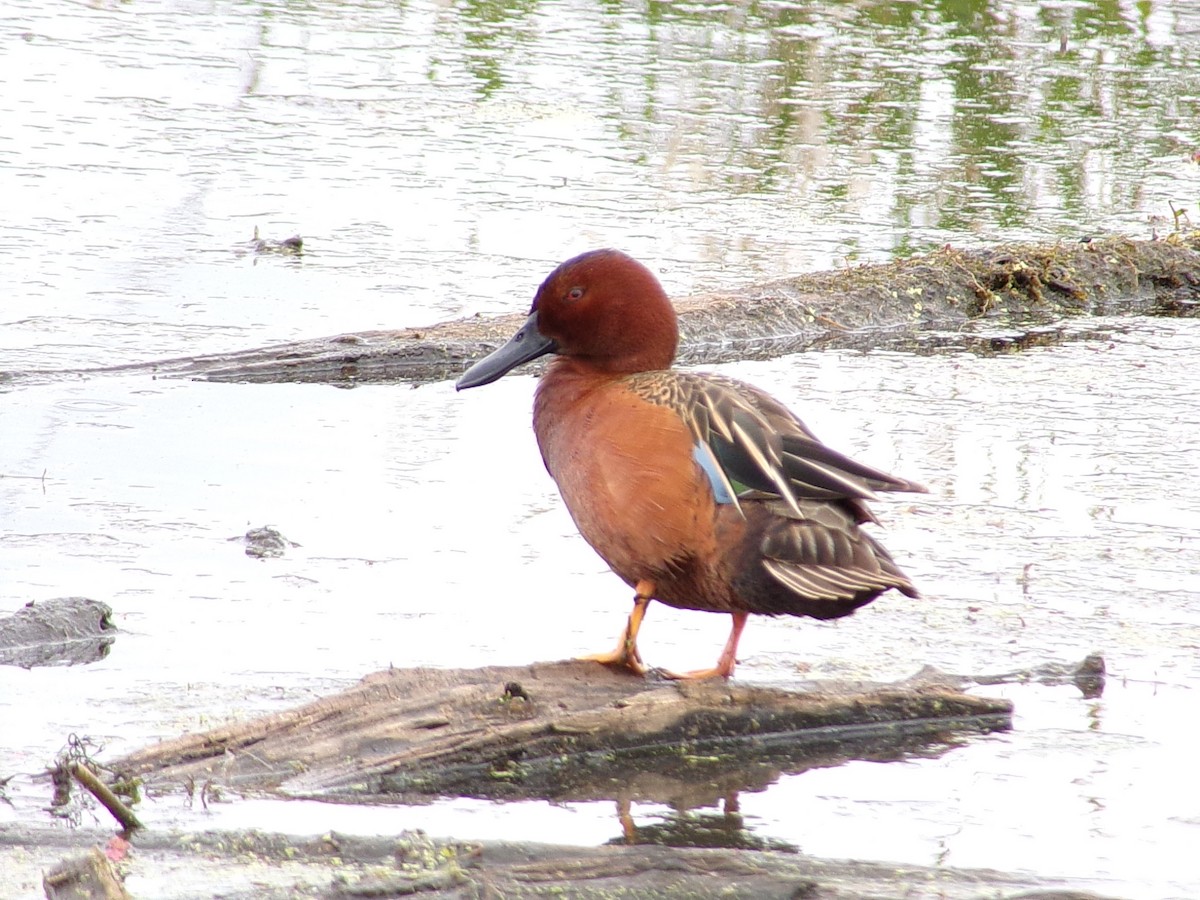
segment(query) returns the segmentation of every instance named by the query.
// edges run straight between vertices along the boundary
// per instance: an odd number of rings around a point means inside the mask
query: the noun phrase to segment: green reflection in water
[[[465,58],[468,69],[477,82],[480,95],[486,99],[505,86],[502,74],[504,59],[520,46],[528,43],[532,35],[529,19],[537,7],[537,0],[465,0],[459,11],[464,24],[463,32],[468,51]]]
[[[1011,0],[759,0],[754,2],[575,0],[465,0],[453,5],[397,4],[387,28],[402,33],[396,54],[424,54],[431,92],[415,104],[439,103],[469,130],[477,123],[457,104],[460,87],[472,102],[510,104],[487,125],[502,132],[542,117],[556,164],[582,178],[608,179],[640,209],[669,208],[676,224],[693,231],[720,219],[720,230],[764,231],[815,233],[841,255],[915,252],[966,236],[993,239],[1081,235],[1099,221],[1109,228],[1144,228],[1147,215],[1169,216],[1168,204],[1193,205],[1198,197],[1171,193],[1177,171],[1200,144],[1200,5],[1192,0],[1110,0],[1056,4]],[[553,120],[567,113],[580,129],[578,138]],[[612,162],[572,166],[573,155]],[[354,25],[374,17],[363,8]],[[477,138],[498,142],[480,127]]]
[[[1197,35],[1182,29],[1176,40],[1152,42],[1148,23],[1153,12],[1181,10],[1180,4],[1141,2],[1131,8],[1114,0],[1060,7],[982,0],[885,2],[715,4],[650,2],[642,15],[659,77],[645,80],[645,103],[635,112],[642,121],[675,123],[674,157],[702,156],[708,161],[703,176],[739,193],[788,191],[799,199],[812,195],[843,204],[848,216],[877,182],[895,193],[887,220],[876,223],[904,229],[916,223],[951,231],[1022,226],[1033,208],[1059,208],[1068,220],[1086,219],[1085,203],[1136,206],[1137,168],[1164,154],[1182,154],[1188,140],[1178,130],[1198,114]],[[609,6],[608,15],[628,17],[628,12]],[[664,158],[649,155],[647,164],[663,166]]]

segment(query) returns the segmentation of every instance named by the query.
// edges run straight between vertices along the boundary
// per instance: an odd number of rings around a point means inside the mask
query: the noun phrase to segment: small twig
[[[814,317],[814,321],[820,324],[842,331],[849,331],[850,329],[845,325],[829,317],[817,313]]]
[[[134,813],[85,765],[75,762],[70,765],[70,771],[73,777],[85,788],[109,811],[126,830],[138,829],[143,827]]]
[[[996,294],[990,289],[982,284],[974,273],[957,259],[950,259],[951,264],[969,278],[973,285],[973,290],[980,304],[979,315],[986,314],[993,306],[997,299]]]
[[[1177,210],[1172,201],[1168,200],[1168,205],[1172,212],[1175,232],[1181,232],[1180,222],[1181,218],[1190,225],[1190,219],[1188,215],[1186,206]]]

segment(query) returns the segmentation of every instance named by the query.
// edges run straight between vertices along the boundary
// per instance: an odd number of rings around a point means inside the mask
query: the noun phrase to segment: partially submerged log
[[[682,365],[710,364],[748,358],[766,358],[817,347],[925,349],[943,346],[1000,350],[1055,341],[1072,333],[1054,324],[1082,315],[1195,315],[1200,308],[1200,230],[1147,241],[1116,237],[1069,243],[1005,245],[983,250],[944,249],[909,259],[786,278],[755,286],[679,299]],[[524,320],[523,311],[496,318],[473,317],[422,328],[372,331],[321,338],[244,351],[70,372],[0,372],[0,381],[60,377],[72,374],[149,374],[228,382],[305,382],[339,384],[434,381],[458,376],[467,364],[502,344]],[[512,306],[519,311],[527,298],[514,296]]]
[[[579,847],[493,841],[475,842],[433,839],[416,830],[377,838],[327,832],[316,838],[249,830],[192,833],[147,831],[138,834],[120,866],[140,897],[220,897],[224,900],[268,900],[418,897],[425,899],[568,897],[577,900],[610,900],[615,897],[673,900],[740,897],[761,900],[856,900],[860,898],[936,897],[940,900],[978,900],[983,897],[1034,900],[1103,900],[1066,880],[1018,872],[955,868],[943,861],[931,866],[863,861],[822,859],[791,852],[634,846]],[[25,871],[45,872],[64,853],[85,850],[98,864],[106,834],[82,829],[0,830],[0,893]],[[87,896],[114,900],[123,894],[54,894],[47,890],[48,898]],[[74,859],[55,872],[63,875]]]
[[[418,668],[374,673],[349,690],[295,709],[158,744],[110,764],[109,769],[142,777],[148,786],[213,783],[237,790],[271,791],[282,795],[396,802],[446,795],[515,799],[592,800],[650,799],[689,807],[713,802],[731,791],[765,786],[781,774],[855,758],[890,758],[932,743],[943,746],[951,732],[1007,729],[1012,721],[1009,701],[968,695],[952,687],[909,682],[892,685],[840,684],[790,690],[724,682],[667,682],[639,678],[580,660],[524,666],[457,670]]]
[[[66,859],[52,868],[43,878],[43,887],[47,900],[131,900],[112,864],[98,848],[92,847],[86,854]]]
[[[1107,678],[1106,662],[1100,653],[1091,653],[1077,664],[1048,663],[1030,668],[1000,674],[982,675],[958,675],[943,673],[931,666],[926,666],[915,675],[914,679],[922,683],[962,689],[974,685],[1018,684],[1035,683],[1050,685],[1060,685],[1071,684],[1078,688],[1085,699],[1095,699],[1103,694]]]
[[[194,895],[235,898],[424,896],[428,897],[633,896],[649,898],[935,896],[956,900],[992,895],[1095,898],[1063,881],[988,871],[811,858],[796,847],[747,830],[737,809],[737,791],[765,786],[781,774],[855,758],[887,759],[916,752],[940,752],[961,732],[984,732],[1011,727],[1009,702],[963,694],[958,684],[1017,682],[1075,683],[1103,672],[1103,660],[1096,654],[1076,666],[1046,665],[998,676],[956,676],[929,669],[894,685],[818,681],[786,690],[733,682],[678,683],[638,677],[581,661],[463,670],[410,669],[375,672],[347,691],[295,709],[158,744],[105,767],[142,777],[151,790],[183,784],[362,802],[417,802],[435,793],[510,798],[617,799],[611,845],[586,847],[432,839],[418,831],[390,837],[358,837],[327,832],[314,838],[241,831],[194,834],[139,830],[123,867],[143,885],[182,885]],[[722,812],[678,813],[659,824],[633,824],[629,801],[653,799],[683,809],[721,799]],[[53,853],[53,840],[0,832],[0,871],[5,863],[7,841]]]

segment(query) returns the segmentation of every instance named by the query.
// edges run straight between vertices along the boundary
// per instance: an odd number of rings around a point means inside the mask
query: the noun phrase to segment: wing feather
[[[801,500],[842,500],[856,502],[876,499],[876,491],[925,491],[920,485],[895,477],[855,461],[821,443],[797,417],[775,399],[752,386],[730,378],[689,372],[661,371],[629,375],[629,387],[645,399],[673,409],[690,430],[697,443],[693,455],[713,487],[715,497],[726,492],[735,499],[758,491],[783,500],[791,515],[803,517]]]

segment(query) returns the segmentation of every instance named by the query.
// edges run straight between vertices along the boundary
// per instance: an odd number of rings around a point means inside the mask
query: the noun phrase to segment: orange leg
[[[611,652],[578,657],[582,660],[598,662],[605,665],[626,667],[638,675],[644,675],[648,670],[641,658],[636,645],[637,637],[649,603],[655,590],[653,582],[644,580],[637,583],[633,609],[628,619],[624,630],[616,648]]]
[[[748,618],[748,613],[742,612],[736,612],[732,614],[732,626],[730,635],[722,652],[715,666],[711,668],[691,671],[680,674],[664,671],[663,676],[677,680],[696,680],[717,677],[728,678],[732,676],[736,665],[736,654],[739,640]]]
[[[637,834],[636,825],[631,814],[631,800],[627,798],[618,798],[617,805],[618,819],[622,827],[623,837],[625,843],[631,845],[636,843]]]

